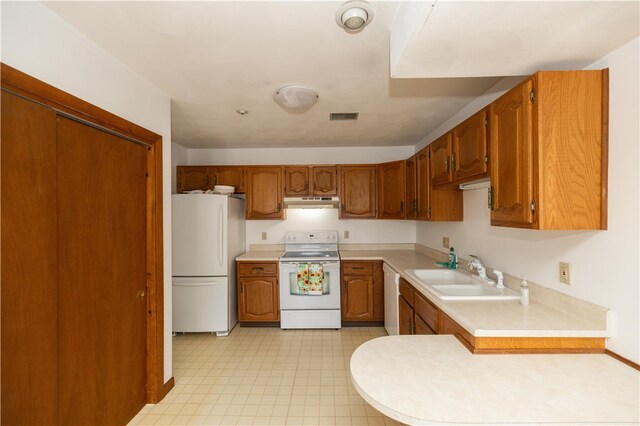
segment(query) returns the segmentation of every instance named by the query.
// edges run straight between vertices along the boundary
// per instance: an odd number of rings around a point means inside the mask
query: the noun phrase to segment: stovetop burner
[[[281,261],[292,262],[334,261],[339,261],[338,244],[338,235],[337,231],[320,231],[310,232],[290,231],[285,234],[285,252],[280,259]]]

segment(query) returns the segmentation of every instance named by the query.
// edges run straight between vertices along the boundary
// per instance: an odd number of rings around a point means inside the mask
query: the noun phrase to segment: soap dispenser
[[[456,255],[454,247],[450,247],[449,255],[448,268],[451,269],[456,269],[457,267],[457,255]]]
[[[524,306],[528,306],[529,304],[529,290],[528,283],[526,277],[524,277],[522,281],[521,288],[520,304]]]

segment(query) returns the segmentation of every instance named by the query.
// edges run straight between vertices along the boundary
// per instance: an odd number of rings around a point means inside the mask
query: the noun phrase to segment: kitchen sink
[[[404,271],[410,276],[430,290],[434,295],[443,300],[516,300],[520,298],[520,294],[509,288],[500,289],[479,277],[460,270],[428,269],[412,269]]]

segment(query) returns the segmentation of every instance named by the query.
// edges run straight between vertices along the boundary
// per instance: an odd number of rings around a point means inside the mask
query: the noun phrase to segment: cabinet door
[[[402,296],[398,296],[399,298],[398,308],[399,318],[399,335],[409,335],[414,334],[414,313],[413,309],[409,304]]]
[[[436,334],[434,330],[418,315],[415,315],[415,334],[418,335],[431,335]]]
[[[437,185],[450,183],[452,179],[451,166],[451,131],[438,139],[429,145],[431,151],[430,160],[431,182],[432,185]]]
[[[239,277],[239,284],[238,293],[239,321],[275,321],[279,320],[279,299],[277,277],[268,277],[256,276],[254,277]]]
[[[405,161],[405,200],[406,204],[405,211],[406,211],[405,215],[406,219],[416,219],[417,211],[416,175],[416,167],[417,155],[414,155]]]
[[[396,162],[385,163],[378,166],[377,177],[378,219],[404,219],[405,203],[405,161],[394,161]]]
[[[334,196],[338,194],[337,175],[337,166],[312,166],[311,171],[312,174],[311,179],[312,186],[311,195],[320,196]]]
[[[416,194],[417,198],[416,205],[416,219],[421,220],[428,220],[430,211],[430,193],[431,189],[429,171],[429,147],[427,147],[416,154]]]
[[[180,193],[191,190],[202,190],[213,189],[215,182],[215,175],[209,166],[177,166],[176,176],[177,186],[177,192]]]
[[[372,321],[384,321],[384,273],[382,267],[383,261],[372,261],[373,271],[372,275],[373,281],[373,306]]]
[[[458,182],[467,180],[480,178],[486,175],[488,170],[487,137],[487,118],[486,109],[483,109],[459,125],[453,130],[452,143],[452,157],[453,180]]]
[[[340,166],[340,193],[341,199],[340,214],[340,218],[375,218],[376,214],[376,165],[358,165],[356,166]]]
[[[282,168],[278,166],[264,167],[247,167],[247,190],[245,208],[246,206],[246,219],[284,219],[284,210],[282,206]]]
[[[531,227],[534,218],[531,206],[533,199],[533,149],[532,126],[532,109],[530,95],[532,88],[532,81],[528,80],[506,93],[491,104],[489,120],[490,126],[491,154],[491,174],[493,203],[491,215],[491,224],[527,227]]]
[[[246,168],[242,166],[215,166],[214,168],[216,177],[215,184],[218,185],[222,185],[235,186],[235,193],[241,192],[245,192],[245,178]]]
[[[309,195],[309,166],[286,166],[284,169],[284,180],[285,196],[305,196]]]
[[[342,312],[342,319],[347,321],[350,320],[371,320],[373,317],[374,304],[373,285],[374,287],[373,276],[343,276],[343,283]]]

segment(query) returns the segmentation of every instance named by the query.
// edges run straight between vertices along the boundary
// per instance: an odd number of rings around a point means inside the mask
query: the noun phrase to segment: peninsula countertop
[[[356,349],[351,358],[350,370],[354,385],[365,401],[387,416],[407,424],[452,423],[595,423],[636,423],[640,421],[640,373],[607,355],[587,354],[473,355],[452,335],[423,336],[384,336],[367,342]]]

